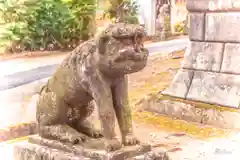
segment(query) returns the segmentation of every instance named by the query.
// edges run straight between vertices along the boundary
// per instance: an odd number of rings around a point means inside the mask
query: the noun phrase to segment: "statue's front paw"
[[[85,135],[81,134],[75,134],[77,135],[73,135],[69,137],[69,139],[70,143],[74,144],[78,144],[82,142],[86,141],[87,137]]]
[[[124,137],[123,138],[123,143],[125,146],[129,146],[139,144],[140,142],[133,134],[129,134]]]
[[[121,142],[117,139],[112,139],[110,140],[105,140],[105,149],[108,151],[114,151],[120,149],[122,146]]]
[[[99,138],[103,137],[102,132],[99,130],[95,129],[91,129],[88,133],[88,136],[95,138]]]

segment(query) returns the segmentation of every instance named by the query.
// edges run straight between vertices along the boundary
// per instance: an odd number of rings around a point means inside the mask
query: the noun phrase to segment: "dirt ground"
[[[211,126],[205,126],[198,124],[193,123],[180,120],[171,119],[162,115],[157,115],[153,113],[143,111],[137,106],[140,99],[149,94],[153,94],[163,90],[165,88],[171,83],[172,79],[177,71],[180,67],[180,64],[183,59],[184,51],[180,51],[167,55],[161,55],[153,56],[149,58],[147,66],[140,72],[129,75],[129,95],[130,101],[133,111],[133,119],[134,129],[137,136],[143,142],[149,143],[156,148],[161,149],[168,151],[172,158],[177,160],[177,157],[181,155],[181,157],[190,156],[185,154],[189,148],[198,148],[211,138],[222,137],[227,135],[230,133],[228,130],[224,130],[220,128],[216,128]]]
[[[231,131],[211,126],[205,126],[198,124],[169,118],[162,115],[156,115],[153,113],[142,111],[138,107],[138,103],[140,99],[149,94],[153,94],[161,91],[165,89],[171,82],[174,76],[177,72],[180,67],[181,62],[183,58],[185,50],[177,52],[166,55],[160,55],[154,56],[149,58],[147,66],[141,72],[135,73],[129,76],[129,94],[130,100],[133,110],[133,117],[136,135],[142,140],[150,143],[157,148],[167,150],[173,159],[178,159],[179,155],[183,159],[196,152],[187,152],[192,148],[200,148],[204,143],[212,138],[222,137],[230,135]]]
[[[162,53],[154,56],[149,57],[147,65],[142,71],[129,75],[129,89],[130,101],[133,103],[137,102],[140,99],[148,94],[152,94],[158,92],[162,90],[169,85],[173,77],[177,71],[180,67],[180,63],[183,59],[184,53],[184,51],[179,51],[174,53],[166,54]]]

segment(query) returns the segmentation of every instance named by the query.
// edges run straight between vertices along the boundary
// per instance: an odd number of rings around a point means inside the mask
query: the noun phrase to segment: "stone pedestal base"
[[[71,146],[71,145],[65,144],[55,141],[43,139],[37,136],[32,137],[28,140],[30,141],[15,146],[14,151],[14,156],[15,160],[169,160],[169,158],[165,152],[153,152],[150,145],[141,145],[125,147],[119,150],[112,152],[107,152],[102,149],[96,149],[103,141],[102,139],[89,141],[84,144]],[[46,146],[51,143],[53,143],[54,147]]]

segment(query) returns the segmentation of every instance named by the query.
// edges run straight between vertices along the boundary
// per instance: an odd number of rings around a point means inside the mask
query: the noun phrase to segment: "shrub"
[[[184,20],[183,22],[177,23],[175,26],[175,31],[179,33],[184,33],[184,29],[185,25]]]
[[[17,42],[19,47],[20,45],[22,49],[28,50],[51,49],[63,49],[75,47],[80,40],[85,40],[89,38],[93,33],[94,29],[94,24],[95,12],[96,8],[95,4],[95,0],[26,0],[20,3],[19,4],[19,0],[3,0],[1,3],[1,10],[2,18],[5,23],[11,23],[10,27],[8,27],[2,38]]]

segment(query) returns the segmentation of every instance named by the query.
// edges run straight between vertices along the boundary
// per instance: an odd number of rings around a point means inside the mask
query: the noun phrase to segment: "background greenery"
[[[8,42],[7,52],[13,53],[29,50],[29,51],[42,50],[72,49],[82,41],[86,40],[92,37],[97,29],[96,28],[95,20],[97,7],[97,3],[96,0],[20,0],[0,0],[0,27],[2,27],[0,35],[0,45],[6,45]],[[116,10],[119,5],[124,9],[124,21],[128,23],[138,23],[137,17],[138,7],[135,1],[125,0],[109,0],[109,6],[104,13],[104,18],[116,19]]]
[[[12,47],[17,48],[20,50],[32,50],[55,49],[63,49],[75,47],[79,42],[81,40],[85,40],[92,36],[95,30],[94,21],[96,6],[95,0],[27,0],[19,2],[19,0],[2,0],[0,3],[0,11],[2,19],[1,20],[6,26],[5,31],[2,35],[1,40],[8,40],[14,42]]]
[[[138,18],[137,18],[139,6],[135,0],[109,0],[109,5],[105,11],[104,13],[104,17],[108,17],[108,18],[112,19],[113,22],[116,22],[117,14],[117,10],[122,9],[123,13],[123,21],[127,23],[136,24],[138,24]]]

